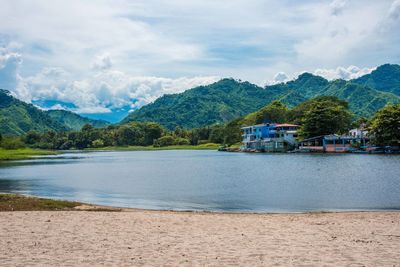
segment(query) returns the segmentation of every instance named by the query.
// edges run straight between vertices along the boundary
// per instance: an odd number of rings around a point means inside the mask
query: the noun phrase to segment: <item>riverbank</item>
[[[7,266],[65,266],[130,265],[175,266],[179,265],[194,266],[210,265],[215,266],[237,265],[244,266],[276,265],[339,266],[349,265],[372,266],[394,266],[400,262],[400,212],[353,212],[331,213],[275,214],[242,214],[190,212],[155,211],[132,209],[121,209],[117,212],[108,212],[78,203],[73,203],[74,207],[68,206],[68,210],[48,211],[5,211],[0,213],[0,262]]]
[[[59,153],[55,151],[53,151],[44,150],[25,148],[21,149],[4,149],[0,148],[0,161],[5,160],[17,160],[28,159],[36,156],[51,155],[55,155]]]

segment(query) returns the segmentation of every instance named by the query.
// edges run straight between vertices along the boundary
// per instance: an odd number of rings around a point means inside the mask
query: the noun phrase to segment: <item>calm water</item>
[[[267,154],[228,153],[212,151],[136,151],[134,152],[111,152],[71,153],[51,158],[5,163],[0,164],[0,192],[15,192],[47,197],[66,199],[106,205],[156,209],[229,211],[268,212],[291,212],[317,210],[358,210],[381,209],[400,209],[400,156],[380,155],[351,155]]]

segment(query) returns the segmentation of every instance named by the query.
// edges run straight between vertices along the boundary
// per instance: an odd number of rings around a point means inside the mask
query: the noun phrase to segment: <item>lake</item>
[[[30,160],[0,163],[0,192],[22,193],[37,196],[81,201],[95,204],[152,209],[225,211],[234,212],[288,212],[366,210],[400,209],[400,156],[390,155],[320,154],[271,154],[231,153],[212,151],[184,151],[141,151],[68,153],[60,155]]]

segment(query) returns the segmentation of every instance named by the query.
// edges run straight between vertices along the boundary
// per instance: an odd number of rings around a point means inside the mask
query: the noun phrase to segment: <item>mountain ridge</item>
[[[396,73],[400,66],[387,64],[379,67],[371,73],[350,81],[340,80],[329,81],[322,77],[309,73],[303,73],[297,79],[284,83],[262,87],[246,82],[235,80],[231,78],[226,78],[209,85],[196,87],[177,94],[164,95],[153,102],[129,114],[121,123],[126,123],[132,121],[150,121],[157,122],[171,130],[178,126],[186,128],[192,128],[227,122],[238,117],[254,112],[275,100],[279,100],[291,107],[314,97],[332,95],[349,102],[350,109],[359,117],[368,117],[388,103],[400,103],[400,95],[396,95],[397,89],[397,82],[400,78]],[[371,79],[377,83],[387,83],[389,87],[382,84],[378,87],[382,89],[381,91],[371,86]]]
[[[23,135],[30,131],[44,132],[47,131],[59,131],[80,130],[81,126],[78,130],[77,125],[91,124],[95,124],[94,127],[106,122],[101,121],[97,121],[82,117],[74,113],[66,111],[45,111],[40,109],[33,105],[20,100],[11,95],[10,91],[4,89],[0,89],[0,134],[9,135]]]

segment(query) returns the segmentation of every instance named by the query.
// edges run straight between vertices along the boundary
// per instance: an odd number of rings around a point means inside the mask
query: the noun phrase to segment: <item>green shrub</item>
[[[190,145],[190,141],[188,139],[179,137],[175,139],[174,144],[177,145]]]
[[[198,145],[207,144],[211,142],[208,140],[198,140],[198,144],[197,142]]]
[[[17,149],[24,148],[25,146],[25,145],[21,140],[20,138],[13,138],[9,137],[7,138],[3,138],[1,142],[1,147],[5,149]]]
[[[174,145],[175,141],[175,138],[172,136],[168,135],[159,138],[154,141],[154,146],[157,147],[169,146]]]
[[[93,141],[92,142],[91,146],[94,148],[97,148],[104,147],[104,141],[100,139],[97,139]]]

